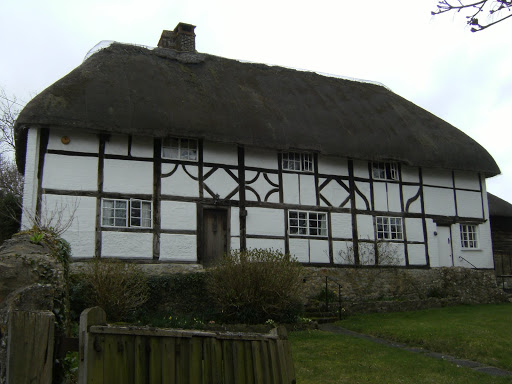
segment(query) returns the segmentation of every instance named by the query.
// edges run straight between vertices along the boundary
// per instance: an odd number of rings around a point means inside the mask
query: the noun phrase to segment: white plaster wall
[[[397,243],[393,243],[393,247],[396,249],[396,253],[398,260],[398,265],[400,265],[402,266],[406,264],[405,261],[405,252],[404,245],[403,243],[399,244]],[[381,264],[384,265],[386,264]]]
[[[434,234],[434,232],[437,232],[437,226],[432,219],[426,219],[427,232],[428,254],[429,252],[430,266],[433,267],[439,267],[439,251],[438,238]],[[453,237],[452,240],[453,242]]]
[[[485,223],[478,225],[478,241],[479,245],[478,249],[462,249],[461,245],[460,226],[459,224],[452,225],[452,238],[454,254],[454,265],[472,268],[472,266],[465,261],[458,258],[461,256],[478,268],[494,268],[494,265],[492,253],[492,245],[489,221],[485,222]]]
[[[238,165],[238,149],[237,145],[233,144],[221,143],[217,143],[206,141],[203,144],[203,161],[206,163],[214,163],[232,165]]]
[[[153,254],[153,234],[149,233],[121,232],[102,231],[102,257],[136,258],[144,258],[151,259]]]
[[[239,213],[239,208],[237,207],[232,207],[231,210],[230,214],[230,218],[231,236],[239,236],[240,234]],[[238,247],[236,248],[239,248],[239,244]]]
[[[308,263],[310,262],[309,257],[309,241],[306,239],[290,238],[289,241],[290,254],[296,257],[298,262]]]
[[[482,201],[481,192],[476,192],[456,190],[457,199],[458,215],[462,217],[468,217],[483,218],[482,205]]]
[[[368,215],[357,215],[357,221],[358,235],[359,239],[367,239],[374,240],[375,236],[374,231],[373,221],[373,217]]]
[[[23,194],[22,228],[25,229],[32,227],[32,219],[35,215],[37,200],[37,190],[38,186],[37,177],[38,162],[39,156],[39,146],[40,134],[38,129],[34,127],[28,129],[28,132],[26,154]]]
[[[250,207],[247,208],[246,227],[246,231],[248,235],[264,235],[283,236],[285,235],[284,222],[285,218],[283,209],[256,208]]]
[[[332,179],[319,193],[326,199],[335,207],[339,207],[345,200],[350,194],[337,182]],[[322,200],[320,200],[320,206],[327,206],[327,204]],[[319,179],[320,186],[326,179]],[[349,207],[350,203],[349,201],[345,207]]]
[[[409,241],[424,241],[423,228],[422,220],[418,218],[405,218],[405,228],[408,242]]]
[[[404,165],[401,166],[401,171],[402,181],[407,182],[419,182],[419,168],[410,166]]]
[[[272,239],[264,239],[246,238],[246,245],[248,249],[273,249],[278,251],[284,253],[285,249],[285,245],[284,240]]]
[[[484,211],[484,219],[488,220],[489,218],[489,210],[488,197],[486,187],[486,181],[482,176],[482,192]]]
[[[154,154],[154,141],[152,137],[140,136],[132,136],[131,155],[137,157],[153,158]]]
[[[368,202],[368,207],[366,204],[363,199],[362,199],[358,193],[355,193],[356,199],[356,208],[359,209],[365,210],[367,209],[371,209],[371,196],[370,183],[359,182],[355,182],[356,185],[359,190],[366,198]]]
[[[394,183],[387,183],[387,187],[388,207],[388,211],[393,212],[401,212],[400,191],[399,185]]]
[[[316,205],[316,194],[315,179],[313,175],[305,174],[299,174],[300,200],[300,204],[305,205]]]
[[[346,258],[346,254],[351,250],[353,250],[353,243],[350,241],[333,241],[333,253],[334,263],[337,264],[348,264]],[[352,254],[352,261],[353,259],[353,252]]]
[[[213,193],[218,194],[221,199],[226,198],[239,184],[223,169],[218,168],[211,176],[204,180],[204,184],[208,186],[212,191]],[[204,175],[212,169],[209,167],[204,167]],[[237,198],[238,194],[232,197],[233,200]],[[236,176],[237,171],[233,169],[233,172]],[[205,195],[209,196],[208,192],[204,191]]]
[[[278,170],[278,157],[276,152],[263,149],[253,148],[245,148],[245,159],[244,159],[246,167],[253,167],[269,169]]]
[[[419,189],[419,186],[403,186],[404,204],[404,209],[406,209],[407,205],[407,203],[410,199],[416,195]],[[410,204],[408,211],[406,212],[415,213],[421,213],[421,196],[420,197]]]
[[[127,156],[128,154],[128,135],[111,135],[105,144],[105,153],[107,154]]]
[[[425,210],[427,214],[436,214],[446,216],[451,216],[455,215],[455,210],[454,197],[453,190],[449,189],[444,189],[432,187],[424,187]]]
[[[309,240],[310,254],[310,262],[315,263],[330,263],[329,256],[328,250],[329,252],[328,240],[316,240],[313,239]]]
[[[332,175],[343,176],[348,176],[348,164],[347,159],[335,157],[319,155],[318,166],[318,170],[320,174]]]
[[[388,209],[387,198],[386,183],[384,182],[374,182],[373,186],[374,194],[374,198],[375,210],[380,211],[387,211]]]
[[[257,177],[255,181],[250,184],[247,184],[247,186],[253,188],[258,194],[261,200],[261,201],[265,201],[265,197],[268,192],[276,188],[276,187],[270,184],[265,178],[263,173],[259,173],[255,171],[246,171],[245,174],[246,182],[252,181]],[[277,174],[267,174],[267,176],[274,184],[279,185],[279,179]],[[275,192],[269,197],[268,202],[279,202],[279,192]],[[257,201],[257,197],[250,191],[246,191],[246,199],[248,200]]]
[[[148,162],[127,160],[105,159],[104,162],[104,191],[109,192],[131,193],[152,194],[153,192],[153,162]]]
[[[409,264],[412,265],[426,265],[425,246],[421,244],[408,244],[408,250]]]
[[[352,215],[347,213],[331,213],[331,220],[332,236],[339,238],[352,238]]]
[[[47,148],[51,150],[58,150],[82,152],[94,153],[98,153],[99,149],[99,140],[97,135],[76,130],[70,131],[65,129],[51,128],[50,131],[49,139]],[[64,144],[60,141],[63,136],[69,137],[70,141],[68,144]]]
[[[230,250],[236,250],[240,249],[240,238],[238,237],[231,237],[230,245],[231,244]]]
[[[197,262],[197,239],[196,235],[188,235],[162,234],[160,240],[160,260],[187,261]]]
[[[299,179],[297,174],[282,173],[283,183],[283,195],[284,203],[291,204],[300,204],[299,191]]]
[[[42,198],[41,210],[42,222],[49,226],[58,227],[66,226],[70,222],[69,228],[61,236],[71,244],[72,257],[93,257],[95,253],[95,236],[96,214],[96,198],[92,197],[83,197],[67,196],[44,194]]]
[[[469,189],[473,189],[479,191],[480,189],[479,177],[478,173],[472,172],[459,171],[455,171],[455,184],[456,188]]]
[[[168,229],[196,230],[197,215],[196,204],[189,202],[167,201],[161,201],[161,229]]]
[[[72,190],[97,190],[97,181],[98,157],[83,157],[67,156],[52,154],[46,154],[45,158],[42,188]]]
[[[172,176],[161,178],[161,192],[163,195],[167,195],[191,197],[199,197],[199,183],[188,175],[183,169],[180,164]],[[174,169],[175,164],[164,163],[162,166],[162,174],[168,173]],[[188,172],[195,177],[198,177],[198,166],[191,166],[187,165],[185,167]]]
[[[422,170],[423,180],[423,184],[427,185],[442,186],[449,187],[453,187],[452,173],[450,170],[440,169],[425,168]]]
[[[357,177],[365,178],[369,179],[368,165],[368,161],[354,160],[353,163],[354,172],[354,176]]]

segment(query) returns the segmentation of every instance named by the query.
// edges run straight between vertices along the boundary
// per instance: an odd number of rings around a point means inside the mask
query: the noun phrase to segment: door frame
[[[219,210],[226,211],[226,217],[227,221],[226,226],[226,252],[229,252],[231,248],[231,206],[223,206],[211,204],[198,204],[197,215],[197,263],[202,265],[204,258],[204,247],[203,243],[204,231],[204,210]]]

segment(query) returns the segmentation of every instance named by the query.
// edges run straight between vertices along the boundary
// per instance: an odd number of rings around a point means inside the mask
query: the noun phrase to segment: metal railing
[[[474,269],[478,269],[478,267],[477,267],[469,261],[463,257],[462,256],[458,256],[458,257],[460,261],[464,261],[471,265],[473,268]]]

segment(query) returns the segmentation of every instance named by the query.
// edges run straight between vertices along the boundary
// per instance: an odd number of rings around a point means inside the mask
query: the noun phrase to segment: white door
[[[453,266],[453,256],[451,240],[451,234],[450,227],[446,226],[438,226],[437,230],[438,234],[439,263],[439,266],[443,267],[444,266],[449,266],[449,267]]]

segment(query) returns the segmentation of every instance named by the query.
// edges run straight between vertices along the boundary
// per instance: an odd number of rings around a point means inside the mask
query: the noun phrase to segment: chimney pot
[[[173,31],[164,30],[158,43],[158,48],[165,48],[174,49],[178,51],[189,52],[195,52],[195,36],[196,36],[194,32],[195,26],[190,24],[182,23],[180,21]]]

